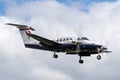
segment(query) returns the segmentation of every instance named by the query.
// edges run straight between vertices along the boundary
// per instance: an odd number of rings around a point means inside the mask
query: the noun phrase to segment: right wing
[[[29,34],[29,36],[35,39],[40,42],[40,43],[49,47],[52,47],[61,45],[61,44],[53,41],[39,36],[34,34]]]

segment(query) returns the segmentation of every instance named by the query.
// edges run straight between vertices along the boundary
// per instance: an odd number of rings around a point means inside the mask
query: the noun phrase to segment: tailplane
[[[11,23],[7,23],[7,25],[9,25],[14,26],[18,28],[21,34],[22,38],[25,44],[26,43],[33,43],[38,42],[36,40],[29,36],[29,35],[33,33],[31,32],[36,30],[32,28],[32,27],[24,25],[16,24]]]

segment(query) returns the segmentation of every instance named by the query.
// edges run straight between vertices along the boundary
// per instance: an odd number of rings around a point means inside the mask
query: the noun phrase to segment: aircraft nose
[[[101,48],[103,46],[101,45],[95,45],[99,48]]]
[[[97,47],[103,49],[103,50],[107,50],[108,48],[105,46],[101,45],[97,45]]]

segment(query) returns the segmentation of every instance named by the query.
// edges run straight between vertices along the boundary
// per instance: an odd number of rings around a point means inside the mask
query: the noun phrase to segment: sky
[[[5,15],[7,7],[12,4],[20,5],[24,4],[28,2],[42,1],[45,1],[43,0],[11,0],[13,1],[5,0],[0,0],[0,11],[1,9],[0,13],[1,15]],[[92,3],[97,2],[95,3],[104,2],[114,2],[118,0],[55,0],[57,1],[64,4],[68,6],[72,5],[74,3],[80,3],[81,5],[85,5],[86,6],[91,4]],[[49,1],[50,0],[48,0],[48,1]],[[53,0],[51,0],[51,1],[52,1]],[[84,9],[83,8],[83,10],[84,10]]]
[[[120,66],[119,62],[120,58],[120,51],[119,47],[120,39],[119,33],[120,35],[120,28],[119,30],[120,24],[120,15],[119,17],[120,11],[120,1],[118,0],[0,0],[0,80],[106,80],[104,79],[111,80],[119,80],[120,78],[119,74],[120,74],[119,68]],[[81,59],[83,59],[85,63],[81,65],[82,64],[78,64],[79,56],[75,55],[67,55],[60,53],[58,59],[54,59],[52,58],[53,54],[53,52],[44,51],[38,50],[28,49],[24,46],[19,30],[13,27],[5,25],[5,23],[10,23],[8,22],[14,23],[25,24],[31,26],[36,29],[35,33],[43,37],[50,39],[56,39],[60,37],[77,36],[85,36],[89,38],[90,40],[95,41],[107,46],[112,52],[113,53],[107,54],[102,54],[102,60],[98,61],[96,58],[97,54],[90,57],[84,57]]]

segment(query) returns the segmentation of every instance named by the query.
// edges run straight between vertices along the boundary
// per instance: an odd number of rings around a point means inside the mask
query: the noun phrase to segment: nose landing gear
[[[101,60],[101,55],[98,55],[97,58],[99,60]]]

